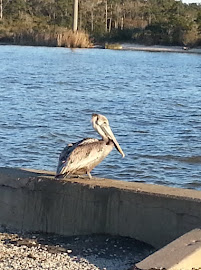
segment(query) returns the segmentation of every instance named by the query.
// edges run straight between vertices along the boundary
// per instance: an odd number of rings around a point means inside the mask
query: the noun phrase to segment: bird
[[[64,148],[60,155],[55,178],[59,178],[63,177],[63,178],[69,175],[75,175],[79,176],[82,175],[87,174],[90,180],[92,178],[91,171],[111,152],[114,147],[118,150],[123,157],[125,157],[124,153],[116,139],[110,127],[108,119],[104,115],[100,114],[96,114],[92,114],[91,122],[94,129],[98,132],[102,139],[90,138],[85,138],[77,142],[69,144]]]

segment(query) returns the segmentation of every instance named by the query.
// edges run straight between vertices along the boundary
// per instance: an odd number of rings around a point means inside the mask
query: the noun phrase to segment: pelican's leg
[[[64,179],[67,175],[67,173],[63,173],[65,174],[61,174],[55,175],[55,179],[57,180],[60,179]]]

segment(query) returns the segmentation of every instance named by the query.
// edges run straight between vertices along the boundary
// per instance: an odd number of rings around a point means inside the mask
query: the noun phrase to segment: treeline
[[[201,5],[193,4],[187,5],[178,0],[83,0],[79,0],[78,30],[88,33],[94,41],[122,41],[133,42],[150,45],[154,44],[167,45],[196,46],[201,45]],[[20,43],[37,40],[39,44],[43,45],[44,37],[46,37],[47,44],[53,40],[51,45],[58,45],[57,42],[64,43],[61,36],[67,36],[68,30],[72,28],[73,14],[73,0],[2,0],[2,5],[0,9],[0,41],[13,40],[18,43]]]

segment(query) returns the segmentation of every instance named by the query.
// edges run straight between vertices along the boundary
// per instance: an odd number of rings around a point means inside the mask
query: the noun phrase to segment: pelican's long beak
[[[123,158],[125,157],[125,155],[119,144],[114,135],[109,125],[102,124],[101,127],[101,128],[105,134],[109,139],[113,141],[114,144],[116,149],[119,151]]]

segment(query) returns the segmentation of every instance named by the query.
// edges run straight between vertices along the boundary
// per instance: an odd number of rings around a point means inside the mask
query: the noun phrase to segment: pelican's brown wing
[[[85,145],[85,146],[98,141],[98,139],[97,139],[86,138],[78,142],[67,145],[63,150],[60,155],[58,164],[57,169],[56,176],[57,176],[68,173],[68,165],[73,163],[76,155],[77,157],[77,152],[79,152],[79,149],[82,153],[82,148],[80,149],[80,147]],[[82,157],[78,155],[78,159],[82,159]],[[74,152],[75,148],[76,150],[78,147],[78,150]]]

